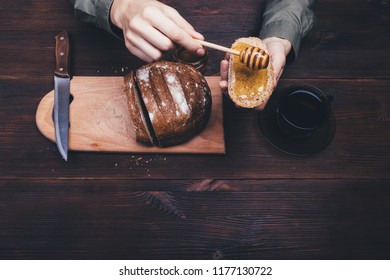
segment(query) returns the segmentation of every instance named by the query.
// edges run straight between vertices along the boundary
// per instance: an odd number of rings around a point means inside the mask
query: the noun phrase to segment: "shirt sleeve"
[[[117,36],[110,21],[110,11],[113,0],[69,0],[73,5],[74,9],[74,13],[77,18],[85,22],[91,23],[100,28],[112,34]]]
[[[293,59],[297,56],[302,38],[309,33],[315,22],[315,16],[312,9],[315,0],[267,0],[263,17],[263,25],[259,37],[263,39],[271,37],[278,37],[289,40],[292,45],[291,59]]]

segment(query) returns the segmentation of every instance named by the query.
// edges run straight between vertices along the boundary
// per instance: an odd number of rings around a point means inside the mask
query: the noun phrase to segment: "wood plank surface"
[[[217,154],[225,154],[223,124],[222,94],[218,84],[221,77],[206,77],[212,95],[212,106],[210,118],[205,128],[193,138],[183,144],[162,148],[143,145],[136,141],[134,128],[128,108],[127,101],[124,91],[124,82],[123,77],[83,77],[75,76],[71,82],[71,94],[73,99],[69,107],[70,126],[69,131],[69,150],[78,151],[103,152],[162,153],[160,154],[174,153]],[[55,142],[54,124],[52,114],[53,110],[54,90],[44,96],[37,109],[36,118],[37,127],[45,137]]]
[[[69,0],[2,1],[0,14],[0,259],[374,259],[390,259],[390,66],[389,2],[378,0],[327,0],[315,1],[316,25],[302,42],[297,59],[286,67],[275,91],[275,95],[291,84],[312,84],[335,98],[331,106],[336,118],[337,130],[332,143],[321,153],[308,157],[292,157],[275,150],[264,138],[258,128],[257,112],[237,108],[223,97],[224,124],[226,155],[194,154],[149,154],[70,152],[70,161],[63,161],[54,143],[42,136],[35,123],[36,110],[43,97],[53,89],[55,35],[64,30],[69,32],[72,44],[71,72],[73,76],[120,77],[145,64],[127,51],[122,41],[101,30],[75,19]],[[163,2],[173,6],[209,41],[228,47],[237,37],[258,35],[265,1],[243,0],[238,7],[234,0],[195,0],[187,1],[167,0]],[[210,50],[206,76],[218,76],[223,53]]]
[[[129,191],[130,186],[120,186],[101,189],[94,187],[45,187],[38,192],[31,188],[18,188],[18,195],[6,189],[0,190],[1,199],[13,202],[11,207],[0,206],[3,221],[9,225],[2,230],[0,258],[9,258],[12,250],[12,258],[47,259],[62,257],[68,259],[240,259],[291,259],[376,259],[387,258],[388,254],[383,248],[389,247],[388,224],[376,222],[387,219],[390,206],[381,198],[388,195],[387,187],[368,189],[364,187],[339,186],[320,188],[300,185],[289,188],[274,186],[251,192],[232,192],[228,191],[208,192],[197,192]],[[345,198],[345,192],[352,194]]]

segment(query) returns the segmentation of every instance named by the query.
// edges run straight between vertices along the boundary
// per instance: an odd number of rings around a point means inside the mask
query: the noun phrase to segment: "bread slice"
[[[272,62],[270,60],[267,68],[258,70],[254,70],[246,66],[239,60],[239,56],[234,55],[230,55],[229,61],[228,80],[228,93],[231,100],[238,106],[246,108],[262,107],[266,104],[274,89],[275,85]],[[235,41],[232,46],[233,49],[240,51],[249,46],[253,46],[261,48],[268,54],[268,50],[262,40],[256,37],[246,37],[244,38],[240,38]]]
[[[135,124],[140,122],[137,118],[141,120],[151,136],[150,142],[161,147],[165,147],[180,144],[190,139],[203,129],[206,125],[209,119],[211,111],[211,92],[206,80],[201,73],[190,66],[182,63],[177,63],[164,61],[161,61],[150,64],[148,64],[136,70],[134,80],[129,77],[125,77],[125,83],[133,82],[134,86],[125,85],[126,94],[129,103],[134,102],[133,94],[129,94],[130,89],[135,89],[139,91],[140,102],[142,106],[134,106],[129,104],[131,115]],[[142,129],[135,129],[140,135],[135,136],[138,142],[144,143],[145,134]],[[138,114],[131,111],[133,110],[140,110]],[[137,117],[144,115],[144,119]]]
[[[156,100],[155,95],[155,87],[152,81],[151,71],[152,65],[148,64],[136,70],[136,80],[141,97],[145,107],[144,113],[148,121],[151,125],[150,130],[156,140],[157,140],[155,144],[160,145],[157,135],[165,134],[163,133],[169,126],[169,119],[165,117],[160,109],[165,103],[160,100]],[[168,102],[167,100],[164,101]]]
[[[132,70],[125,78],[125,92],[128,102],[128,106],[132,121],[133,121],[134,132],[136,139],[136,141],[144,144],[152,147],[155,141],[148,127],[149,126],[147,120],[144,115],[142,107],[144,106],[141,101],[138,92],[137,85],[134,79],[134,73]]]

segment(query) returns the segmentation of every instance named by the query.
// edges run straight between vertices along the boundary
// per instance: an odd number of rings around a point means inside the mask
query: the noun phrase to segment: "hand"
[[[172,49],[175,43],[180,44],[187,49],[196,53],[200,56],[204,55],[204,49],[194,38],[202,40],[205,39],[200,33],[196,32],[192,26],[173,8],[155,0],[114,0],[111,8],[110,15],[111,21],[114,25],[123,30],[125,44],[128,50],[135,55],[145,61],[150,62],[160,59],[164,52]]]
[[[275,37],[271,37],[263,40],[269,52],[274,70],[275,85],[277,84],[283,72],[284,67],[286,63],[286,58],[291,50],[291,43],[287,40]],[[224,60],[221,61],[220,66],[220,70],[221,80],[219,84],[222,91],[228,91],[228,68],[229,54],[227,54]],[[257,108],[258,109],[262,109],[261,107]]]
[[[291,49],[291,44],[288,40],[276,37],[270,37],[272,38],[267,38],[263,41],[265,44],[269,52],[271,57],[272,63],[274,69],[275,85],[277,84],[283,72],[285,64],[286,64],[286,58],[289,53],[290,53]]]

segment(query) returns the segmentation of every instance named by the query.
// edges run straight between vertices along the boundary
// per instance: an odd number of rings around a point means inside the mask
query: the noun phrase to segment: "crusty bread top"
[[[145,65],[137,70],[134,81],[137,85],[145,112],[144,113],[146,119],[147,117],[148,128],[156,141],[155,142],[158,146],[163,147],[179,144],[191,138],[205,127],[211,112],[211,93],[207,82],[201,73],[190,66],[185,64],[165,61],[159,61],[154,63]]]
[[[234,55],[230,55],[229,63],[228,84],[228,93],[231,100],[238,106],[246,108],[252,108],[265,105],[272,93],[275,87],[273,68],[271,58],[266,69],[254,70],[246,66],[239,60],[239,56]],[[262,40],[256,37],[246,37],[237,39],[232,46],[233,49],[240,51],[244,49],[249,45],[258,47],[262,49],[268,54],[268,50]]]

